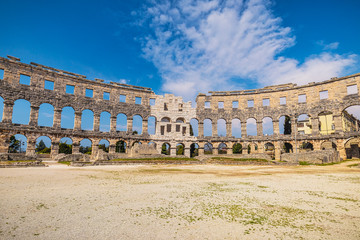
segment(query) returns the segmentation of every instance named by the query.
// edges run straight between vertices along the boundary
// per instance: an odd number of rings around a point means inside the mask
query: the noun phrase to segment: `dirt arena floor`
[[[28,168],[0,169],[0,239],[234,239],[360,239],[360,168],[350,166],[360,162],[353,161],[329,166],[275,166],[169,165],[104,166],[78,168],[61,165],[56,165],[45,168]]]

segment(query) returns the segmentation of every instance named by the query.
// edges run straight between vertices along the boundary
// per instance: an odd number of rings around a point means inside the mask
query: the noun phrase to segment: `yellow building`
[[[342,113],[342,117],[343,131],[347,131],[351,132],[355,131],[359,131],[360,121],[353,116],[353,115],[348,113],[347,111],[343,111]]]
[[[329,112],[326,112],[319,114],[319,130],[320,134],[327,135],[335,133],[335,126],[333,118],[333,114]]]
[[[309,117],[308,119],[302,120],[298,120],[297,127],[298,133],[301,134],[310,134],[312,133],[312,129],[311,120]]]

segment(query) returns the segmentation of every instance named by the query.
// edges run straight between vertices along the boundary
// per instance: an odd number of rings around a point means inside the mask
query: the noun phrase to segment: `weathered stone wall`
[[[281,161],[289,162],[293,163],[300,162],[305,162],[313,164],[318,164],[331,163],[338,162],[340,161],[340,157],[338,152],[334,150],[319,150],[315,151],[311,151],[298,153],[285,153],[281,155]]]

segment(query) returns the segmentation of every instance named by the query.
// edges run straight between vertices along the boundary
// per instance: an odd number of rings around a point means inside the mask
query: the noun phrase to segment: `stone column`
[[[33,126],[37,126],[38,120],[39,110],[39,106],[31,106],[30,117],[29,125]]]
[[[199,121],[198,126],[198,137],[203,137],[204,135],[204,128],[203,123]]]
[[[232,128],[232,123],[230,122],[226,122],[226,136],[228,137],[232,137],[232,129],[231,126]]]
[[[53,158],[57,155],[60,153],[58,153],[59,151],[59,142],[52,142],[51,147],[51,158]]]
[[[94,112],[94,119],[93,130],[95,131],[99,131],[100,123],[100,116],[99,114],[95,114]]]
[[[262,122],[256,122],[257,132],[257,136],[263,136],[263,129]]]
[[[214,124],[214,122],[211,123],[212,131],[212,136],[214,137],[218,137],[218,129],[217,120]]]
[[[319,118],[317,117],[313,117],[315,118],[311,118],[312,132],[313,135],[318,135],[319,133]]]
[[[190,155],[190,148],[186,147],[184,147],[184,156],[188,157],[192,157]]]
[[[279,161],[281,157],[281,144],[280,142],[276,142],[274,145],[275,149],[275,160]]]
[[[117,118],[116,116],[111,116],[110,121],[110,132],[114,133],[116,132]]]
[[[242,138],[245,138],[247,136],[246,127],[246,122],[241,122],[241,134]]]
[[[114,152],[115,154],[116,146],[115,144],[114,144],[110,144],[109,147],[109,153],[113,154]]]
[[[61,117],[62,109],[56,108],[55,110],[54,108],[54,112],[53,127],[56,128],[61,128]]]
[[[170,150],[170,156],[176,156],[176,145],[175,143],[175,147],[171,147]],[[172,144],[171,146],[173,146]]]
[[[128,118],[127,121],[127,126],[128,130],[126,130],[130,133],[132,133],[133,129],[132,131],[133,125],[133,119],[132,118]]]
[[[36,143],[35,139],[29,137],[27,143],[26,155],[34,155],[35,153],[35,147]]]
[[[200,147],[199,145],[198,152],[199,156],[205,155],[204,154],[204,147]]]
[[[342,118],[341,114],[339,115],[333,115],[333,119],[335,127],[335,133],[339,133],[342,134],[344,133],[342,123]]]
[[[148,120],[146,119],[144,119],[142,123],[144,123],[142,125],[143,129],[142,134],[148,134]]]
[[[297,122],[295,117],[292,117],[291,120],[291,135],[294,136],[295,136],[295,132],[297,131],[297,124],[296,126]]]
[[[72,154],[74,154],[79,153],[80,143],[78,142],[73,142],[72,147]]]
[[[279,120],[273,120],[273,135],[275,136],[280,134],[279,131]]]
[[[81,119],[82,113],[80,112],[75,112],[74,126],[74,130],[81,130]]]
[[[10,137],[8,135],[4,134],[2,135],[0,135],[0,153],[6,153],[8,152]]]
[[[13,108],[14,102],[10,101],[4,101],[3,117],[2,122],[5,123],[10,123],[12,122],[12,118]]]

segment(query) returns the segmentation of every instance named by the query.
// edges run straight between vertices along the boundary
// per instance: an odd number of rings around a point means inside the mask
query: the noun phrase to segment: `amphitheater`
[[[319,152],[331,149],[336,150],[341,158],[359,158],[359,146],[360,142],[359,121],[345,110],[350,107],[360,105],[360,74],[356,74],[300,86],[292,83],[266,87],[259,89],[235,91],[212,91],[207,94],[199,93],[196,99],[196,108],[192,107],[191,102],[184,102],[181,98],[171,94],[157,95],[149,88],[111,82],[106,84],[102,79],[88,80],[86,76],[61,70],[35,63],[22,63],[19,58],[10,56],[6,58],[0,57],[0,71],[4,72],[0,85],[0,95],[4,103],[3,117],[0,123],[0,153],[8,154],[11,135],[22,134],[27,138],[26,155],[35,155],[36,142],[39,137],[46,136],[51,139],[51,157],[55,158],[59,153],[59,146],[64,138],[71,138],[72,154],[80,155],[80,142],[84,139],[90,139],[92,146],[91,156],[98,156],[100,140],[108,141],[108,155],[124,157],[166,154],[172,156],[181,154],[188,157],[236,153],[240,155],[253,156],[269,155],[272,159],[279,160],[286,154],[300,154],[306,152]],[[31,109],[28,124],[13,123],[12,116],[19,99],[27,101]],[[50,104],[53,109],[53,126],[40,126],[38,119],[43,104]],[[65,108],[74,111],[73,128],[62,128],[62,113]],[[92,111],[93,130],[83,130],[82,125],[84,111]],[[100,131],[100,116],[105,112],[110,116],[109,131]],[[133,123],[136,119],[140,119],[142,129],[134,130]],[[126,120],[126,127],[120,128],[117,123],[120,116]],[[25,76],[30,81],[25,84],[19,80]],[[273,129],[269,134],[264,127]],[[154,131],[150,133],[150,121]],[[234,136],[236,130],[242,134]],[[183,150],[178,151],[180,145]],[[69,87],[72,91],[66,92]]]

